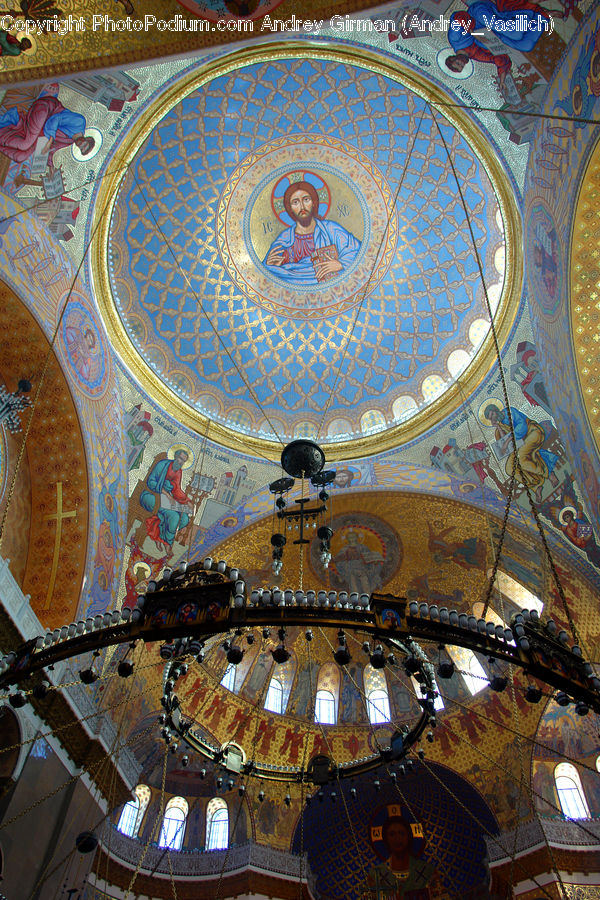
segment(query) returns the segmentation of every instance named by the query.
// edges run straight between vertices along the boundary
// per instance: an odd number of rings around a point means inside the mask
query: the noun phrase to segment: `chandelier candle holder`
[[[282,570],[284,548],[288,539],[285,532],[293,529],[299,533],[292,543],[301,546],[311,543],[312,537],[306,537],[311,527],[315,530],[320,541],[320,559],[325,569],[331,560],[330,543],[334,531],[325,521],[325,515],[328,510],[326,503],[330,496],[325,488],[335,479],[335,470],[324,470],[325,456],[323,451],[315,442],[305,439],[298,439],[287,445],[281,455],[281,464],[288,477],[282,477],[272,482],[268,487],[275,496],[276,516],[284,530],[273,534],[271,538],[273,563],[273,573],[278,576]],[[302,496],[294,501],[294,506],[290,507],[284,496],[296,485],[296,479],[301,479],[302,489]],[[312,487],[319,488],[318,501],[304,496],[304,483],[308,478]]]

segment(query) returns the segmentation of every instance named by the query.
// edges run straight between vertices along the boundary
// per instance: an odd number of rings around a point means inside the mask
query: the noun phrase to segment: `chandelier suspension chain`
[[[457,187],[472,242],[490,320],[490,329],[492,334],[509,428],[513,446],[513,453],[522,483],[525,489],[530,507],[547,557],[551,567],[556,587],[572,633],[578,645],[583,646],[568,606],[561,581],[556,568],[535,503],[518,455],[517,441],[508,394],[507,382],[497,335],[494,323],[494,317],[489,298],[480,255],[473,229],[462,187],[442,129],[430,104],[428,104],[439,134],[444,145]]]
[[[363,878],[366,883],[367,875],[365,864],[363,860],[363,855],[360,851],[358,840],[354,827],[354,824],[350,815],[345,796],[340,780],[339,771],[330,743],[320,718],[315,715],[316,724],[318,724],[323,743],[327,746],[331,759],[336,766],[336,774],[338,787],[344,807],[345,812],[352,836],[358,860],[362,869]],[[309,672],[311,675],[311,668],[310,664],[311,658],[311,644],[309,641],[308,645],[309,667]],[[311,696],[315,695],[315,706],[316,704],[316,695],[313,689],[311,676],[310,681]],[[322,630],[319,626],[319,631],[322,635]]]
[[[116,744],[121,735],[128,706],[132,699],[133,689],[138,677],[140,670],[138,666],[146,650],[144,642],[137,645],[141,648],[138,654],[138,660],[135,667],[132,679],[125,692],[127,701],[123,706],[116,735],[113,742],[115,757],[113,769],[113,780],[112,787],[114,793],[117,769],[118,753],[116,749]],[[112,832],[109,828],[106,855],[105,884],[108,884],[109,868],[109,863],[111,851],[111,842]],[[107,804],[109,813],[113,805],[112,801]],[[134,654],[137,648],[133,649]],[[131,644],[127,651],[131,649]]]
[[[487,836],[491,840],[506,853],[506,849],[501,843],[495,835],[482,823],[478,817],[440,777],[426,759],[422,759],[422,763],[430,775],[432,775],[440,787],[448,793],[451,797],[461,808]],[[507,854],[523,874],[535,884],[537,889],[549,900],[554,900],[554,898],[527,868],[516,858],[510,857],[510,852]]]
[[[65,688],[81,686],[81,679],[76,680],[47,685],[48,692],[61,690]],[[109,681],[119,676],[118,671],[106,672],[98,674],[97,681]],[[156,663],[152,662],[139,667],[138,672],[156,668]],[[99,710],[80,718],[79,722],[86,721],[100,714]],[[71,723],[66,724],[68,725],[59,726],[51,732],[47,732],[47,735],[51,735],[64,728],[73,727]],[[34,688],[20,691],[25,696],[32,696]],[[9,694],[1,694],[0,701],[8,701],[10,696]],[[13,747],[8,748],[0,748],[0,755]],[[35,738],[26,740],[22,743],[32,742],[35,741]],[[86,651],[79,655],[84,656],[93,651]],[[113,709],[121,705],[123,701],[120,701],[116,706],[109,709]]]
[[[164,801],[168,756],[169,748],[165,744],[165,749],[163,761],[162,778],[159,806],[159,814],[156,818],[153,828],[149,830],[147,840],[143,846],[134,871],[128,886],[124,895],[124,900],[128,900],[138,875],[142,867],[151,842],[155,842],[158,834],[159,825],[162,821],[164,813]]]
[[[59,726],[50,731],[42,732],[37,733],[35,737],[25,739],[9,746],[0,748],[0,754],[34,743],[39,739],[55,736],[59,733],[78,726],[80,723],[88,721],[105,713],[110,712],[122,706],[126,705],[127,701],[124,698],[113,705],[105,708],[104,710],[97,710],[78,719],[74,722],[70,722]],[[154,691],[161,683],[159,682],[149,685],[136,696],[142,696]],[[156,668],[155,664],[143,668]],[[112,673],[108,677],[115,677]],[[81,681],[75,684],[81,684]]]
[[[514,495],[516,476],[516,467],[517,455],[516,450],[513,454],[513,460],[508,492],[501,529],[496,551],[494,555],[494,562],[491,574],[488,578],[487,588],[481,617],[485,618],[490,604],[491,596],[495,586],[498,568],[502,557],[502,553],[508,522],[511,505]]]
[[[485,758],[493,767],[498,769],[512,781],[516,781],[514,774],[506,767],[500,759],[493,758],[460,732],[451,727],[450,723],[445,719],[440,722],[440,727],[444,728],[458,740],[466,744],[471,749]],[[531,795],[551,807],[560,817],[565,818],[562,809],[531,786],[529,790]],[[584,825],[581,820],[573,819],[572,822],[588,837],[597,843],[597,835]],[[517,736],[537,744],[530,738],[522,734]],[[580,762],[561,754],[559,754],[571,762]],[[479,716],[494,724],[499,724],[485,717]],[[584,766],[591,772],[595,770],[588,766]],[[453,698],[445,698],[451,702]],[[544,749],[554,749],[546,748],[539,744]]]
[[[531,804],[541,829],[554,866],[555,872],[562,887],[561,878],[554,857],[553,851],[542,825],[540,817],[535,808],[534,796],[553,808],[562,819],[563,815],[562,810],[530,786],[529,792],[531,799]],[[476,746],[468,738],[452,729],[447,721],[443,721],[442,726],[459,740],[466,744],[473,750],[481,755],[496,768],[500,770],[514,782],[514,775],[505,767],[501,761],[494,759]],[[593,842],[597,842],[597,835],[581,824],[581,820],[573,819],[572,822],[578,826]],[[496,839],[498,846],[511,857],[512,864],[517,865],[516,851],[513,847],[513,855]]]
[[[372,737],[376,747],[380,753],[383,749],[369,714],[368,707],[369,701],[364,691],[360,689],[358,685],[348,669],[346,669],[346,673],[357,691],[362,701]],[[404,797],[396,780],[393,785],[400,794],[401,798],[415,821],[419,820],[415,814],[408,800]],[[435,848],[432,848],[434,858],[437,863],[442,864],[443,860],[439,857]],[[385,766],[388,776],[392,773],[389,764],[385,764]],[[333,647],[323,631],[323,635],[329,644],[331,650],[333,651]],[[345,803],[345,797],[340,785],[340,790]]]
[[[356,682],[348,670],[346,670],[348,675],[354,686],[357,690],[365,706],[365,711],[369,725],[372,737],[377,748],[380,753],[383,749],[380,743],[375,729],[368,712],[368,700],[364,692],[358,686]],[[393,785],[400,795],[403,802],[408,809],[412,817],[418,822],[418,819],[408,801],[404,796],[396,779],[393,783]],[[434,859],[438,864],[442,865],[443,861],[439,856],[435,848],[432,847]],[[391,773],[389,764],[386,764],[385,767],[389,777]],[[328,639],[324,633],[323,635],[329,644]],[[331,643],[329,647],[333,650]]]
[[[180,274],[194,298],[200,311],[213,332],[224,354],[228,357],[257,407],[271,428],[279,443],[284,447],[284,443],[260,401],[259,397],[248,381],[243,370],[237,363],[205,308],[201,298],[193,286],[187,273],[181,265],[172,245],[157,219],[147,197],[146,193],[139,181],[136,173],[134,170],[133,177],[142,196],[144,203],[157,231],[168,250]],[[268,462],[272,462],[271,460],[255,448],[255,452]],[[207,423],[206,435],[210,432],[208,417],[206,417]]]
[[[491,515],[488,506],[488,500],[485,485],[485,478],[481,482],[481,492],[485,522],[488,536],[489,546],[486,546],[486,575],[489,579],[487,596],[481,614],[482,618],[486,616],[493,589],[495,588],[502,620],[507,621],[503,596],[499,586],[496,582],[497,570],[500,562],[501,556],[494,547],[494,535],[492,529]],[[466,426],[469,436],[470,445],[475,445],[475,437],[470,420],[474,419],[487,448],[489,448],[488,440],[482,426],[474,412],[469,399],[465,394],[460,377],[456,381],[463,405],[471,413],[466,418]],[[512,495],[511,502],[515,500],[516,480],[516,466],[514,458],[508,491]],[[493,577],[487,576],[488,566],[488,549],[491,549],[496,565]],[[523,518],[523,512],[515,502],[516,512]],[[504,520],[508,524],[508,515],[505,507]],[[504,531],[501,539],[503,547],[505,536]]]
[[[3,820],[0,824],[0,831],[17,821],[47,800],[56,795],[70,785],[81,779],[81,772],[72,776],[56,788],[41,797],[36,798],[29,806],[7,820]],[[105,760],[105,754],[100,761],[85,771],[94,782],[94,775],[98,774]],[[141,732],[137,733],[133,739],[129,739],[125,744],[126,746],[153,730],[151,727]]]
[[[28,900],[34,900],[36,894],[41,887],[51,876],[74,856],[77,846],[73,847],[54,867],[49,873],[48,870],[68,833],[64,830],[55,847],[52,854],[33,887]],[[98,777],[99,781],[105,766],[108,767],[111,757],[115,755],[115,764],[117,755],[117,742],[120,736],[120,727],[115,733],[111,747],[107,750],[99,764]],[[114,782],[116,778],[116,764],[112,768],[112,783],[107,794],[107,812],[94,827],[95,828],[104,823],[112,813],[112,806],[111,797],[114,790]],[[75,815],[81,812],[86,800],[94,798],[94,792],[89,797],[83,796],[76,806]],[[97,780],[92,782],[96,790],[98,798],[96,802],[99,806],[100,791]],[[125,712],[127,703],[129,703],[130,697],[125,699],[124,709],[122,710],[120,722],[122,722]],[[98,857],[98,867],[101,861]],[[61,887],[59,882],[57,890]],[[98,712],[105,712],[104,709]]]
[[[435,105],[440,108],[450,108],[459,109],[476,113],[489,112],[496,114],[500,112],[511,113],[547,121],[569,122],[576,125],[581,124],[600,125],[600,119],[570,115],[566,112],[560,115],[541,112],[526,111],[507,108],[501,110],[497,108],[483,107],[479,105],[446,101],[440,98],[436,98]],[[92,179],[72,185],[69,189],[70,193],[100,183],[106,178],[111,177],[121,171],[126,173],[132,162],[130,162],[123,165],[119,164],[108,168],[101,174],[95,174]],[[29,198],[23,200],[32,199],[36,200],[28,206],[0,218],[0,224],[17,219],[47,202],[45,199]]]
[[[507,407],[509,419],[511,420],[511,432],[513,437],[513,441],[515,449],[513,461],[513,470],[511,479],[509,499],[505,512],[503,527],[498,552],[496,556],[492,578],[489,585],[488,592],[484,606],[484,610],[483,614],[484,616],[487,609],[495,578],[496,573],[500,559],[502,546],[506,529],[508,519],[510,504],[514,487],[516,467],[517,467],[517,458],[515,438],[514,433],[514,429],[511,416],[510,408],[507,401]],[[49,364],[50,357],[50,353],[46,356],[46,361],[42,370],[39,383],[31,409],[29,420],[17,461],[17,467],[14,475],[15,479],[22,458],[29,433],[34,412],[34,407],[39,399],[42,383],[47,372],[47,368]],[[12,499],[15,481],[14,478],[7,496],[7,501],[5,510],[5,514],[0,525],[0,547],[2,541],[7,511]],[[119,724],[117,735],[113,740],[113,744],[112,748],[105,756],[102,761],[103,766],[109,763],[112,752],[116,751],[117,738],[120,734],[122,724],[126,707],[122,710],[122,715]],[[82,259],[73,283],[65,301],[65,305],[62,309],[56,331],[52,340],[51,351],[53,347],[61,320],[75,284],[78,277],[83,259]],[[557,582],[558,591],[562,601],[563,601],[563,605],[574,634],[577,637],[574,624],[571,619],[564,595],[562,589],[562,587],[559,580]],[[549,548],[546,543],[544,535],[542,530],[542,541],[549,559],[551,568],[556,580],[558,577],[550,552]],[[167,847],[167,854],[171,876],[172,885],[175,898],[177,897],[169,849]],[[165,758],[163,772],[162,795],[161,803],[164,803],[165,782],[167,763],[167,758],[165,753]],[[206,424],[205,437],[202,455],[202,460],[204,460],[204,452],[206,448],[209,424],[207,419]],[[64,686],[79,684],[79,682],[70,682],[63,685],[52,685],[51,690],[57,690]],[[78,721],[83,721],[87,718],[92,718],[101,715],[103,711],[98,710],[89,716],[83,717]],[[257,723],[254,740],[254,744],[256,746],[256,741],[258,726],[258,716],[259,708],[257,703],[254,709],[256,709]],[[300,583],[302,589],[303,562],[304,554],[304,548],[302,548]],[[111,790],[114,790],[114,786],[116,778],[116,768],[113,768],[112,779],[112,786]],[[516,709],[516,703],[514,693],[515,688],[513,680],[512,685],[512,699],[513,705]],[[535,520],[538,525],[538,528],[541,528],[541,524],[537,516],[534,508],[532,507]],[[307,730],[307,740],[304,749],[304,763],[308,746],[308,728]],[[21,744],[32,743],[38,738],[34,738],[30,741],[25,741],[18,745],[13,746],[23,746]],[[101,678],[107,678],[114,677],[117,673],[112,673],[109,675],[102,675]],[[366,695],[358,689],[364,704],[366,699]],[[570,118],[565,116],[554,116],[552,117],[542,117],[545,118],[556,118],[563,119]],[[109,707],[109,709],[115,709],[128,701],[124,701],[121,703],[117,704],[113,707]],[[530,502],[533,503],[532,498],[526,484],[525,485]],[[518,743],[519,751],[522,758],[522,746],[519,738]],[[303,805],[301,801],[301,821],[303,827]],[[240,814],[242,803],[240,803],[236,819],[237,824],[237,818]],[[133,688],[133,682],[129,687],[129,695],[131,695]],[[60,729],[57,729],[46,733],[50,735],[54,734]],[[312,683],[312,673],[309,665],[309,678]],[[302,876],[301,874],[300,883],[300,893],[302,893]],[[355,687],[357,686],[349,672],[348,673]],[[573,121],[594,121],[592,120],[585,120],[573,119]],[[321,731],[325,740],[326,740],[323,728],[321,726]],[[150,665],[143,667],[139,670],[140,672],[144,668],[149,668],[152,666]],[[146,732],[141,732],[136,736],[136,739]],[[519,470],[522,476],[523,474],[521,467],[519,462]],[[191,548],[191,528],[189,533],[190,537],[190,550]],[[509,663],[509,668],[511,672],[511,676],[513,675],[512,668]],[[302,793],[304,789],[304,784],[302,781],[301,786]],[[121,749],[128,744],[121,744],[119,749]],[[498,360],[502,373],[500,356]],[[67,728],[73,726],[70,724],[62,727]],[[11,748],[3,748],[0,752],[5,752],[3,751]],[[310,644],[308,648],[309,657],[310,659]],[[452,105],[459,106],[459,104],[445,104],[448,105]],[[87,247],[84,255],[84,259],[87,252]],[[343,362],[343,358],[340,364],[340,369]],[[303,829],[301,840],[303,841]],[[332,393],[330,397],[329,404],[331,401]],[[493,328],[493,317],[492,319],[492,330]],[[350,825],[352,829],[352,823],[350,820]],[[328,643],[330,643],[327,637],[326,639]],[[264,694],[264,685],[262,694]],[[346,806],[346,811],[348,814],[348,810]],[[221,884],[221,878],[218,883]],[[564,889],[561,881],[561,887]],[[376,743],[377,743],[376,735],[375,737]],[[50,794],[47,796],[51,796],[54,794]],[[268,422],[268,417],[265,416]],[[314,697],[314,692],[311,691]],[[353,834],[356,841],[356,836]],[[238,724],[238,731],[240,726]],[[253,752],[254,752],[255,746],[254,745]],[[338,776],[338,783],[339,781],[339,774]],[[516,841],[516,834],[515,836],[515,843]],[[147,851],[148,845],[147,844],[146,849]],[[108,859],[107,861],[107,868],[108,866]],[[486,295],[486,301],[487,299],[487,293]],[[25,693],[30,693],[29,691]],[[544,746],[540,744],[539,746]]]
[[[379,256],[384,245],[393,213],[388,211],[386,224],[376,250],[372,267],[365,285],[358,291],[360,298],[352,322],[339,349],[341,353],[332,387],[323,410],[317,431],[316,438],[318,440],[327,414],[337,391],[338,383],[342,374],[342,367],[364,303],[373,282],[373,278]],[[399,183],[394,194],[391,210],[394,210],[396,206],[416,141],[420,131],[426,108],[423,104],[414,136],[404,164]]]
[[[255,724],[253,740],[251,750],[251,761],[254,762],[256,758],[256,748],[258,741],[259,717],[259,711],[262,707],[268,688],[269,679],[266,678],[258,694],[257,701],[252,705],[255,716]],[[215,900],[221,900],[221,890],[226,867],[229,856],[230,842],[228,841],[224,858],[219,874],[219,879],[215,896]],[[241,811],[244,797],[241,797],[232,831],[234,834]],[[263,636],[261,644],[260,652],[265,653],[267,648],[267,638]],[[241,726],[241,721],[238,725],[234,739]]]

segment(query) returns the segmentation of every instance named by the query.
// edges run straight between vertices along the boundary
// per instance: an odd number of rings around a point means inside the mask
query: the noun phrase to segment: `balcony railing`
[[[311,894],[316,897],[315,879],[309,867],[306,854],[302,856],[252,843],[233,846],[226,850],[203,851],[193,850],[168,851],[151,843],[145,850],[145,842],[122,834],[114,825],[106,825],[100,837],[101,845],[106,853],[130,867],[136,868],[143,855],[143,860],[140,871],[169,878],[172,871],[174,877],[188,879],[214,877],[249,868],[271,874],[277,874],[289,879],[307,881]]]
[[[548,844],[555,848],[562,849],[579,848],[583,850],[600,847],[600,819],[585,819],[575,820],[560,818],[549,818],[541,817],[524,824],[513,830],[503,832],[494,838],[485,838],[486,842],[489,862],[493,863],[516,855],[540,845]]]

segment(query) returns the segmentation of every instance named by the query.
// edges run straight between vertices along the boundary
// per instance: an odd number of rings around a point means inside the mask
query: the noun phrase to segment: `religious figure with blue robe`
[[[182,468],[190,456],[184,449],[178,448],[174,454],[174,459],[160,459],[151,469],[146,480],[147,488],[140,494],[140,505],[152,514],[145,522],[148,535],[154,542],[159,550],[169,555],[177,533],[189,523],[190,517],[184,509],[186,505],[192,507],[194,502],[184,493],[181,486]]]
[[[265,266],[279,279],[304,286],[317,285],[334,277],[352,265],[361,247],[360,241],[338,223],[318,217],[319,199],[315,187],[307,181],[293,182],[287,187],[283,199],[284,208],[295,224],[280,234],[271,245],[264,261]]]
[[[0,152],[17,162],[23,162],[33,155],[40,137],[47,138],[44,150],[48,155],[48,164],[53,165],[53,156],[56,151],[73,145],[77,146],[83,156],[89,155],[94,148],[95,142],[93,137],[85,136],[86,121],[85,117],[64,107],[57,97],[58,87],[53,87],[49,90],[44,90],[31,104],[23,114],[14,106],[0,115]]]
[[[471,59],[496,64],[501,87],[512,66],[511,57],[506,54],[494,54],[482,43],[473,36],[473,32],[477,33],[486,32],[494,34],[507,46],[525,53],[533,50],[542,34],[551,30],[551,15],[563,17],[564,10],[546,10],[532,0],[475,0],[464,10],[456,11],[450,17],[448,40],[455,53],[445,59],[446,66],[455,73],[460,73]]]

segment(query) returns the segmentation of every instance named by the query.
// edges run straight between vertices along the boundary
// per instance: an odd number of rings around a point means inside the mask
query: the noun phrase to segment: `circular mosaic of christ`
[[[206,416],[227,435],[268,441],[316,434],[324,444],[395,433],[399,423],[418,416],[447,390],[473,360],[490,326],[467,217],[472,227],[490,296],[502,305],[511,252],[504,240],[510,189],[480,136],[465,118],[451,123],[396,77],[394,68],[375,67],[362,57],[315,49],[310,60],[274,45],[268,61],[237,53],[188,73],[154,104],[124,137],[110,177],[101,181],[96,207],[103,208],[105,191],[113,191],[112,217],[102,233],[97,278],[112,338],[145,384],[185,422]],[[449,154],[462,185],[459,192]]]
[[[217,240],[222,259],[234,281],[245,294],[263,308],[276,314],[298,317],[330,316],[352,308],[363,298],[365,286],[370,289],[379,282],[389,267],[395,254],[398,224],[393,195],[386,181],[367,155],[354,147],[333,137],[317,135],[292,135],[277,139],[249,154],[231,176],[221,196],[217,221]],[[244,241],[239,242],[240,222]]]

